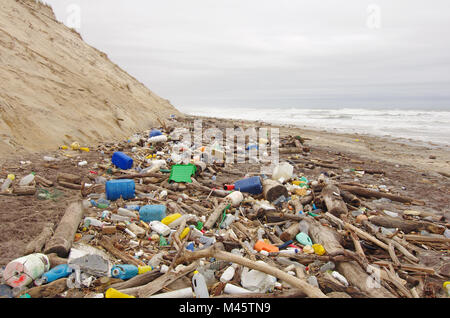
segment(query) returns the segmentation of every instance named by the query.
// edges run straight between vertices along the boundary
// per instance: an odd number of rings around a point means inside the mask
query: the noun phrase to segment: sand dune
[[[157,118],[165,118],[172,114],[181,115],[168,101],[156,95],[138,81],[108,59],[107,55],[90,46],[84,42],[78,33],[57,21],[51,8],[33,0],[1,0],[0,8],[0,157],[13,152],[30,152],[55,149],[59,144],[73,142],[88,143],[127,137],[133,132],[148,128],[157,123]]]

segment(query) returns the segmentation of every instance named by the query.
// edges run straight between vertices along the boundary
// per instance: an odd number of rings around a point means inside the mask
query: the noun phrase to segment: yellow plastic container
[[[71,149],[74,150],[79,150],[80,148],[80,144],[77,142],[73,142],[71,145]]]
[[[450,281],[447,281],[443,283],[443,287],[445,291],[446,289],[447,293],[447,294],[450,298]]]
[[[188,234],[190,230],[189,226],[188,228],[187,226],[182,232],[180,235],[180,239],[184,239]]]
[[[82,151],[88,152],[91,150],[87,147],[80,147],[79,149]]]
[[[162,223],[166,225],[170,224],[171,223],[182,216],[180,213],[174,213],[176,214],[172,214],[167,216],[161,220],[161,224]]]
[[[63,145],[59,147],[61,148],[59,149],[66,150],[69,148],[69,147],[65,145]]]
[[[109,288],[105,293],[105,298],[137,298],[134,296],[128,295],[124,293],[120,292],[117,290],[113,288]]]
[[[150,266],[138,266],[138,273],[139,275],[153,270],[154,269]]]
[[[320,256],[320,255],[324,255],[326,252],[324,248],[321,244],[313,244],[312,247],[313,248],[315,253]]]
[[[13,174],[8,174],[7,178],[11,180],[12,181],[16,180],[15,179],[15,175]]]

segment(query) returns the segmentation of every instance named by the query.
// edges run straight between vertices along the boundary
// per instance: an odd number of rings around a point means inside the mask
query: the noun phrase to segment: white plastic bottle
[[[192,282],[193,288],[195,295],[196,298],[209,298],[209,294],[207,285],[205,279],[202,274],[201,275],[198,271],[194,271],[194,275],[192,278]]]
[[[118,208],[117,213],[119,215],[129,217],[136,219],[137,219],[137,216],[135,212],[134,214],[134,212],[127,209],[122,208]]]
[[[91,217],[85,217],[84,220],[84,226],[86,227],[91,226],[98,227],[102,228],[104,225],[104,223],[95,218]]]
[[[163,236],[167,236],[170,235],[171,231],[171,230],[168,226],[164,224],[159,221],[151,221],[149,224],[151,229],[159,234]]]
[[[349,286],[349,284],[345,277],[339,273],[335,271],[333,271],[332,274],[333,277],[335,278],[347,287]]]
[[[236,268],[240,265],[237,264],[233,264],[227,268],[223,273],[220,278],[220,281],[224,283],[226,283],[233,279],[233,276],[234,278]]]
[[[33,172],[28,175],[22,178],[19,183],[19,186],[26,186],[30,184],[34,181],[35,177],[35,173]]]
[[[275,180],[279,181],[282,183],[287,180],[292,179],[291,178],[293,174],[293,166],[286,162],[282,162],[277,166],[275,168],[272,175],[272,179]]]

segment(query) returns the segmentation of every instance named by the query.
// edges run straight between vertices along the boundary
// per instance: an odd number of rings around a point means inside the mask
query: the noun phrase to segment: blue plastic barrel
[[[121,195],[124,200],[131,199],[135,197],[135,184],[134,180],[130,179],[121,179],[119,180],[113,180],[107,181],[105,185],[106,195],[108,200],[116,200],[120,198]]]
[[[140,220],[145,221],[143,222],[160,221],[166,217],[166,206],[164,205],[145,205],[140,208],[139,212]]]
[[[255,177],[246,178],[235,182],[234,185],[234,190],[254,194],[258,194],[262,193],[263,188],[261,182],[261,180],[259,176],[255,176]]]
[[[149,136],[150,138],[153,137],[162,135],[162,132],[156,129],[154,129],[150,132]]]
[[[126,265],[116,265],[112,267],[111,272],[111,276],[114,278],[120,278],[118,279],[126,280],[134,277],[138,275],[138,271],[139,271],[137,266],[129,264],[124,264]]]
[[[112,160],[112,163],[119,168],[125,170],[132,168],[133,164],[133,159],[127,155],[122,152],[114,152],[114,153],[111,160]]]

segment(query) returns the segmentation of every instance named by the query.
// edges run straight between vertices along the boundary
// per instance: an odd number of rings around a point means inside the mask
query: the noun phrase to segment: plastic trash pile
[[[2,282],[0,292],[2,297],[67,297],[108,298],[159,297],[198,298],[221,297],[236,294],[266,294],[303,297],[424,297],[429,295],[429,282],[442,285],[437,290],[447,295],[450,291],[448,272],[421,263],[420,255],[433,252],[447,258],[450,241],[448,224],[425,216],[409,204],[402,210],[390,207],[397,197],[384,185],[363,185],[364,173],[356,170],[324,168],[321,173],[308,175],[307,170],[313,166],[323,167],[327,164],[308,159],[309,151],[292,136],[283,137],[281,149],[298,149],[297,153],[282,152],[282,160],[272,168],[272,175],[259,174],[259,164],[250,163],[231,165],[220,162],[226,150],[216,143],[209,146],[192,145],[179,138],[177,130],[183,123],[171,118],[172,128],[163,127],[132,136],[122,143],[102,145],[96,150],[104,156],[102,163],[80,162],[89,172],[90,182],[75,182],[77,176],[61,176],[60,183],[80,193],[84,213],[76,229],[68,256],[46,255],[43,250],[11,261],[1,272]],[[32,185],[36,174],[31,173],[22,177],[8,175],[1,185],[2,192],[8,191],[16,181],[21,186]],[[363,286],[376,270],[381,292]],[[60,192],[48,190],[38,190],[37,195],[43,199],[59,197]],[[391,199],[370,197],[362,190],[392,195]],[[88,152],[89,148],[74,143],[69,147],[61,147],[62,152],[69,148]],[[235,152],[258,149],[258,143],[249,143],[245,148]],[[57,162],[57,158],[46,156],[46,161]]]

